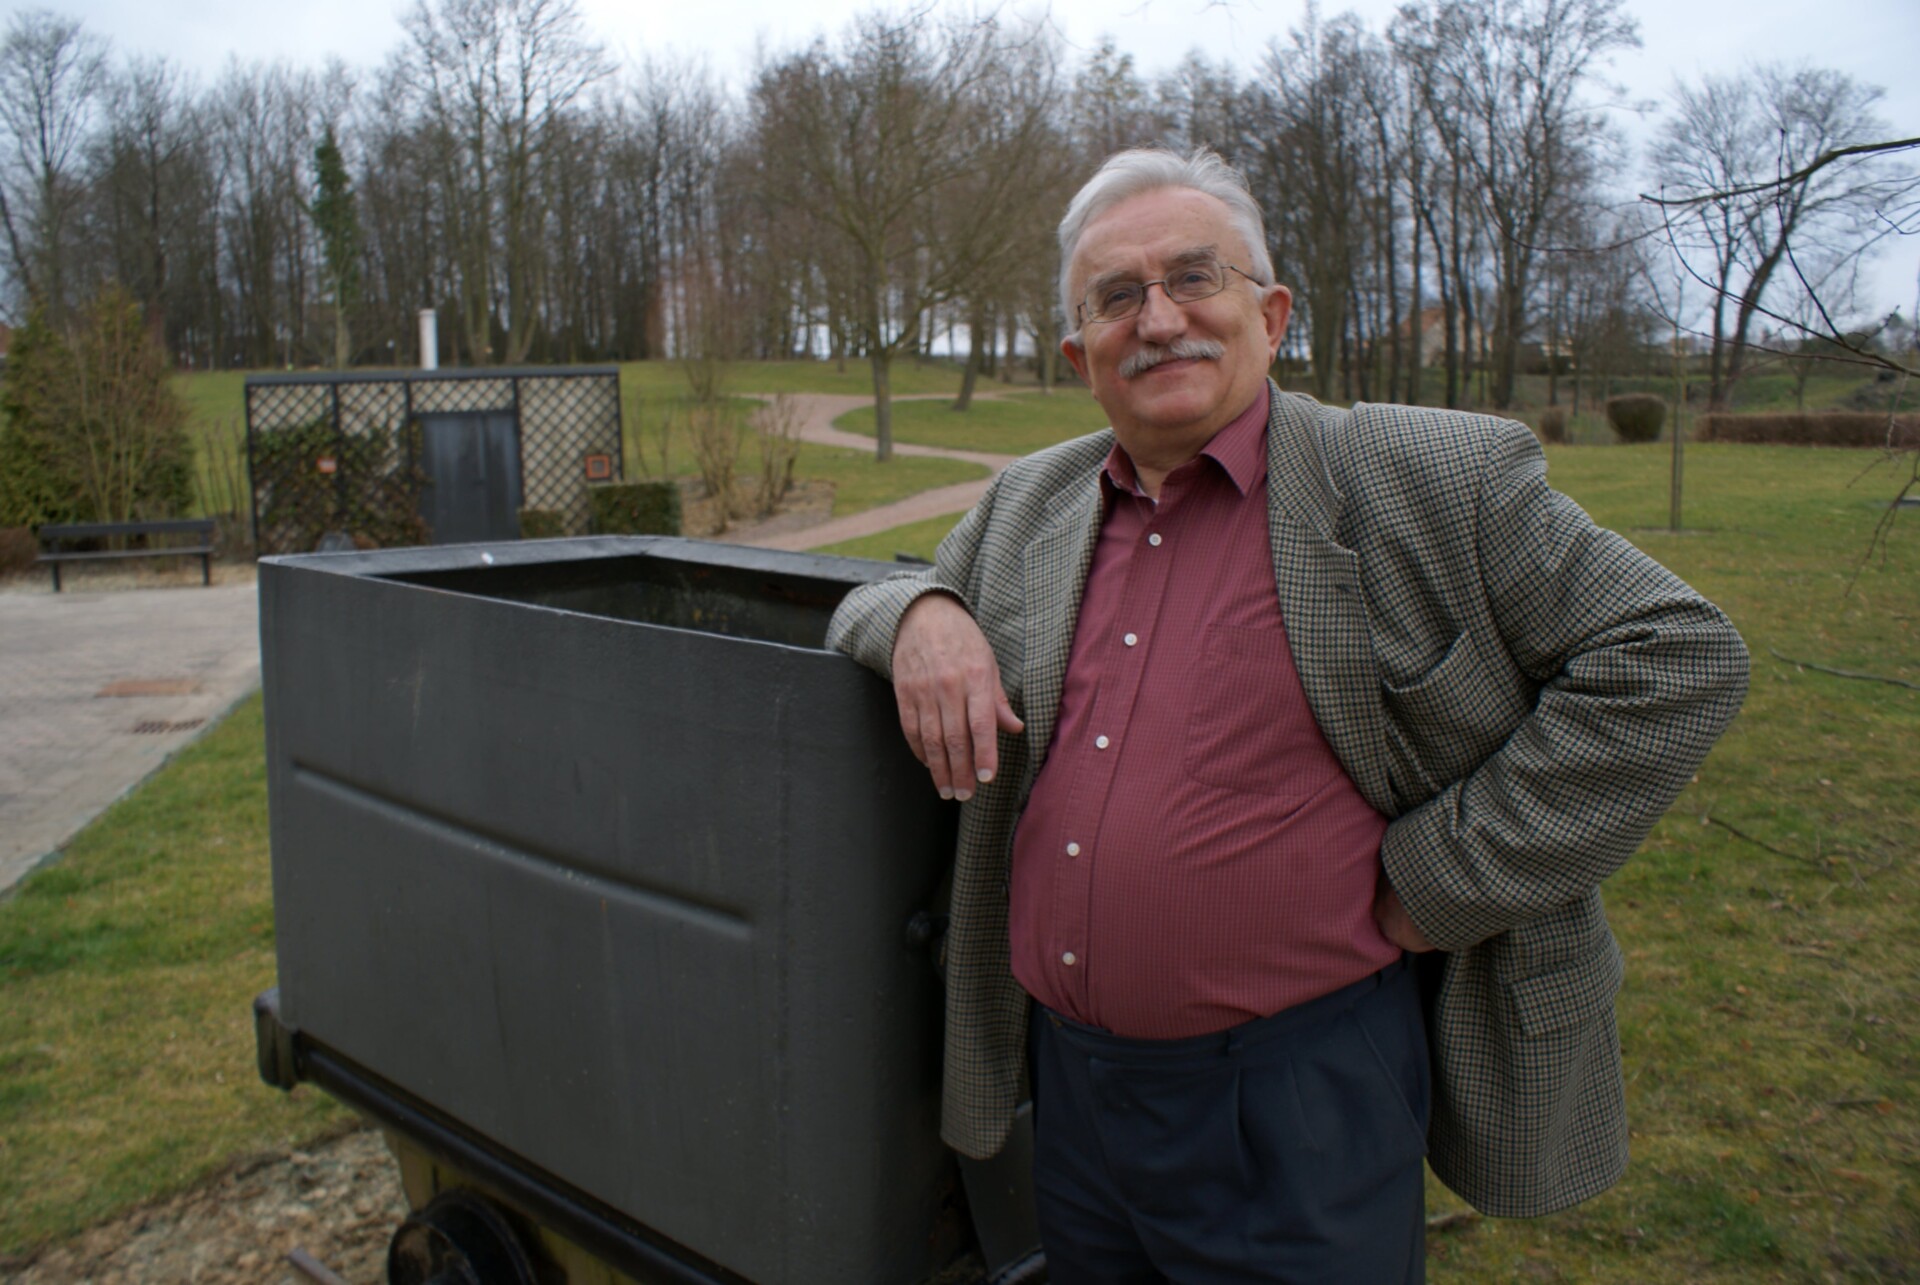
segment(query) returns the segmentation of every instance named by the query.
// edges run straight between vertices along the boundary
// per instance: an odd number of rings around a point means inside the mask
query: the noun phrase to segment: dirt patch
[[[300,1151],[252,1158],[192,1190],[123,1215],[25,1259],[0,1258],[0,1278],[17,1285],[141,1285],[177,1282],[213,1285],[311,1285],[310,1279],[288,1267],[286,1254],[298,1247],[352,1285],[374,1285],[385,1280],[386,1243],[407,1212],[396,1166],[378,1131],[362,1128]]]

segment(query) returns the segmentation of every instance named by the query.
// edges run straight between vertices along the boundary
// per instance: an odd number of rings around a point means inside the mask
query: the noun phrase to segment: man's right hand
[[[990,781],[998,768],[996,730],[1014,734],[1023,730],[1023,722],[1014,714],[999,678],[998,665],[987,639],[965,606],[946,593],[929,593],[916,600],[899,621],[892,658],[892,673],[902,730],[913,753],[929,770],[942,798],[968,800],[976,784]]]

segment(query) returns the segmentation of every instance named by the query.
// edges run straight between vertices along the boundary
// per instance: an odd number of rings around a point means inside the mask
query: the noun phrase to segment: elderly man
[[[966,1155],[994,1154],[1031,1086],[1042,1236],[1054,1282],[1406,1282],[1423,1278],[1422,1156],[1462,1196],[1493,1215],[1543,1214],[1597,1194],[1623,1172],[1627,1135],[1614,1003],[1622,965],[1597,892],[1687,781],[1742,699],[1747,654],[1722,613],[1546,485],[1542,455],[1522,425],[1460,413],[1363,405],[1341,412],[1281,391],[1266,379],[1292,306],[1272,272],[1259,211],[1239,177],[1214,155],[1135,151],[1114,156],[1074,199],[1061,226],[1063,307],[1077,326],[1063,348],[1113,426],[1014,464],[941,546],[933,568],[856,590],[834,618],[830,642],[894,681],[903,730],[943,796],[962,800],[948,940],[944,1137]]]

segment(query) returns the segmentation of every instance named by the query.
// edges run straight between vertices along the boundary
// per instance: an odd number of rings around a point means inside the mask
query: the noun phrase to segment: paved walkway
[[[17,589],[0,595],[0,895],[52,855],[109,804],[138,784],[260,682],[256,601],[253,580],[203,587],[89,589],[84,574],[62,594]]]

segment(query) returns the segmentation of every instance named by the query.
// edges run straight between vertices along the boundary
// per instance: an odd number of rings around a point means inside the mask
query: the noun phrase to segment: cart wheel
[[[440,1194],[401,1224],[390,1242],[387,1269],[388,1285],[535,1285],[535,1277],[522,1246],[504,1217],[487,1200],[468,1190],[450,1190]]]

